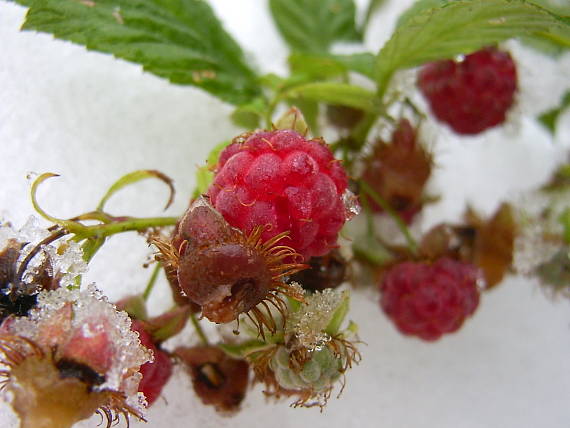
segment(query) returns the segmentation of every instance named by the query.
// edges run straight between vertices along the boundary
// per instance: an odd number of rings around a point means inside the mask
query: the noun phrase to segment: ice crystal
[[[31,285],[36,271],[41,268],[46,259],[50,262],[53,275],[58,277],[61,286],[65,286],[74,285],[75,278],[87,271],[87,265],[83,259],[83,253],[79,243],[67,239],[61,239],[54,242],[43,245],[39,254],[32,258],[29,262],[22,278],[25,283]],[[0,220],[0,250],[6,247],[10,240],[14,240],[25,245],[22,249],[17,263],[21,263],[40,242],[48,237],[50,233],[47,229],[40,227],[38,219],[31,216],[21,228],[17,230],[8,222],[4,220]]]
[[[45,348],[57,346],[57,350],[64,353],[73,340],[88,340],[103,332],[108,340],[102,349],[93,349],[93,359],[99,361],[100,355],[94,354],[106,354],[110,363],[106,367],[104,383],[96,387],[97,390],[112,390],[122,392],[127,398],[127,404],[140,412],[144,406],[144,399],[137,394],[140,378],[139,367],[146,362],[152,360],[151,352],[142,346],[137,333],[131,330],[131,321],[126,312],[116,310],[116,307],[109,302],[93,284],[84,291],[63,288],[53,291],[44,291],[39,294],[37,306],[31,311],[28,317],[22,317],[14,320],[9,324],[10,333],[25,337]]]
[[[331,338],[325,330],[331,321],[336,310],[347,297],[348,292],[344,291],[343,292],[331,289],[326,289],[321,292],[316,292],[305,297],[305,302],[298,311],[291,313],[286,326],[286,333],[295,335],[301,346],[311,350],[320,350]]]

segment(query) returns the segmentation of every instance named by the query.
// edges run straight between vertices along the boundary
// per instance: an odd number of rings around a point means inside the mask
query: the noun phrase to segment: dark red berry
[[[347,278],[347,262],[341,254],[339,250],[336,249],[324,256],[311,258],[309,262],[309,268],[299,272],[291,276],[289,280],[299,282],[304,289],[315,291],[321,291],[328,288],[335,288],[342,284]]]
[[[466,56],[463,61],[444,60],[425,65],[420,72],[418,83],[420,89],[429,102],[433,114],[441,121],[446,123],[456,132],[460,134],[477,134],[487,129],[505,122],[506,113],[513,104],[515,91],[517,90],[517,72],[515,63],[509,53],[500,51],[494,48],[487,48]]]
[[[430,155],[417,140],[417,131],[407,119],[401,119],[392,135],[391,143],[378,142],[371,156],[367,159],[362,179],[368,184],[395,210],[404,218],[406,222],[410,223],[416,213],[421,210],[424,197],[424,188],[430,176],[432,167],[432,159]],[[374,201],[370,201],[371,207],[376,211],[383,210]]]
[[[454,332],[459,329],[466,318],[474,312],[479,302],[479,294],[477,283],[479,276],[479,270],[471,264],[444,258],[432,264],[417,262],[405,262],[394,266],[386,273],[380,286],[381,294],[381,306],[384,311],[392,320],[403,334],[414,335],[428,341],[438,340],[443,334]]]
[[[289,238],[285,244],[304,256],[306,260],[312,256],[322,256],[336,246],[338,233],[347,218],[343,197],[347,187],[347,177],[343,167],[334,157],[327,145],[320,139],[307,140],[293,130],[279,130],[270,132],[258,132],[236,140],[221,153],[214,181],[208,191],[212,204],[231,225],[250,235],[257,226],[267,226],[261,238],[267,240],[283,232],[289,232]]]
[[[141,366],[140,371],[143,377],[139,384],[139,391],[144,393],[149,406],[153,404],[160,395],[163,388],[172,374],[172,363],[170,357],[163,351],[154,344],[150,335],[144,328],[144,323],[136,320],[132,322],[131,329],[138,332],[141,343],[146,347],[154,352],[154,361],[145,363]]]

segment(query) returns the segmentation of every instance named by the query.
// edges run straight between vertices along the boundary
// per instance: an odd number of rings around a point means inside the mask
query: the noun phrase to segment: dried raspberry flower
[[[419,262],[403,262],[392,267],[385,275],[380,286],[381,296],[380,304],[383,310],[403,334],[417,336],[424,340],[431,341],[437,340],[444,334],[455,332],[460,328],[466,318],[473,314],[479,303],[478,281],[480,277],[478,269],[471,264],[446,258],[442,258],[431,264]]]
[[[281,241],[288,235],[286,231],[265,241],[261,238],[266,228],[257,225],[249,235],[231,226],[211,205],[206,197],[200,197],[191,206],[177,224],[174,236],[170,243],[157,240],[153,241],[161,252],[157,257],[167,269],[176,273],[176,280],[182,292],[193,302],[201,306],[202,314],[211,321],[218,323],[226,323],[237,319],[240,314],[245,313],[257,324],[261,334],[265,328],[275,332],[276,326],[268,305],[275,306],[281,313],[285,311],[285,303],[280,295],[286,295],[296,299],[302,299],[303,294],[300,288],[283,282],[283,278],[297,272],[305,266],[294,261],[300,256],[289,246],[281,245]]]
[[[446,123],[458,134],[473,135],[498,125],[504,122],[508,111],[514,102],[514,96],[517,89],[517,72],[515,63],[509,53],[490,47],[468,55],[461,61],[445,60],[428,64],[421,69],[418,79],[418,85],[423,94],[427,99],[434,115],[441,121]]]
[[[87,270],[79,244],[70,240],[56,241],[63,235],[40,228],[36,218],[30,217],[26,224],[19,230],[14,229],[9,223],[5,222],[0,223],[0,322],[9,315],[25,316],[37,302],[37,294],[43,290],[54,290],[61,286],[74,286],[76,277]]]
[[[420,211],[425,200],[424,189],[431,174],[433,163],[431,156],[418,140],[417,131],[407,119],[400,119],[392,135],[392,139],[389,144],[379,141],[370,157],[365,161],[364,172],[361,178],[388,203],[390,207],[399,213],[407,223],[411,222],[415,214]],[[370,201],[372,210],[379,211],[383,210],[374,201]]]
[[[1,373],[4,378],[3,386],[11,395],[11,405],[20,418],[22,428],[40,427],[67,428],[97,412],[106,417],[109,424],[121,415],[141,418],[145,402],[143,396],[138,394],[138,385],[141,378],[139,367],[153,358],[151,352],[141,345],[136,333],[130,330],[130,320],[125,312],[116,312],[115,307],[106,301],[93,286],[86,291],[62,289],[39,293],[37,306],[31,310],[28,317],[6,318],[0,329],[0,352],[3,356],[0,362],[5,368]]]
[[[322,139],[307,140],[294,130],[277,130],[273,131],[260,131],[238,137],[221,152],[214,180],[208,191],[212,204],[230,224],[250,235],[258,226],[266,226],[261,236],[264,242],[285,232],[289,233],[287,244],[307,260],[312,256],[322,256],[336,246],[338,234],[345,221],[353,216],[352,207],[345,204],[347,189],[347,176],[340,162],[334,158],[329,148]]]
[[[245,396],[249,378],[249,366],[246,361],[229,357],[218,347],[205,345],[193,347],[183,347],[176,349],[175,353],[185,365],[192,379],[194,390],[205,405],[213,405],[218,412],[229,413],[236,412]]]

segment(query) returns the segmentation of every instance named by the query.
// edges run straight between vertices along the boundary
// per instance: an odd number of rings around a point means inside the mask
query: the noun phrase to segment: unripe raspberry
[[[380,304],[385,313],[389,316],[403,334],[414,335],[428,341],[438,340],[442,334],[450,333],[459,329],[466,318],[474,312],[479,302],[479,293],[477,285],[479,273],[476,267],[470,264],[449,259],[444,257],[432,264],[416,262],[406,262],[398,264],[389,270],[384,277],[380,287],[382,295]]]
[[[509,53],[500,51],[494,48],[487,48],[466,56],[464,60],[460,62],[450,60],[440,61],[428,64],[422,68],[419,75],[418,86],[428,101],[434,115],[441,121],[446,123],[456,132],[460,134],[477,134],[487,129],[503,123],[508,109],[512,106],[517,85],[517,73],[515,64]]]
[[[279,130],[270,132],[257,132],[236,140],[221,153],[214,181],[208,191],[213,206],[222,214],[229,224],[249,234],[258,226],[268,225],[262,237],[266,240],[288,230],[290,238],[285,244],[304,256],[306,260],[312,256],[322,256],[336,246],[338,232],[348,217],[343,199],[347,186],[347,176],[340,162],[336,160],[327,145],[320,139],[307,140],[293,130]]]
[[[276,380],[281,387],[287,390],[312,390],[316,392],[320,392],[330,388],[342,373],[343,367],[343,363],[342,358],[335,356],[331,350],[326,346],[319,350],[314,351],[311,358],[303,363],[299,370],[293,370],[290,366],[290,356],[285,347],[281,346],[277,350],[270,363],[270,368],[274,372]]]

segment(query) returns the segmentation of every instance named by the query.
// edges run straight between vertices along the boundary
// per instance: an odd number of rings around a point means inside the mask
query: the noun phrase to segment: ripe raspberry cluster
[[[442,258],[432,264],[415,262],[406,262],[398,264],[387,272],[380,286],[381,294],[381,307],[402,333],[417,336],[425,340],[431,341],[439,339],[443,334],[453,332],[459,329],[467,317],[473,314],[479,303],[479,292],[477,287],[478,271],[476,267],[470,264],[447,258]]]
[[[517,75],[516,66],[509,53],[500,51],[494,48],[487,48],[468,55],[461,62],[450,60],[439,61],[425,65],[420,72],[418,84],[420,89],[429,102],[433,114],[441,121],[446,123],[457,133],[470,135],[479,133],[489,128],[499,125],[505,121],[506,113],[512,105],[517,87]]]
[[[236,140],[222,151],[213,183],[208,192],[213,205],[231,225],[249,234],[257,225],[269,225],[262,237],[266,240],[284,231],[290,231],[290,239],[285,243],[307,259],[313,256],[322,256],[335,247],[338,233],[347,218],[343,197],[347,187],[347,176],[342,166],[322,139],[307,140],[293,130],[269,131],[257,132]]]

